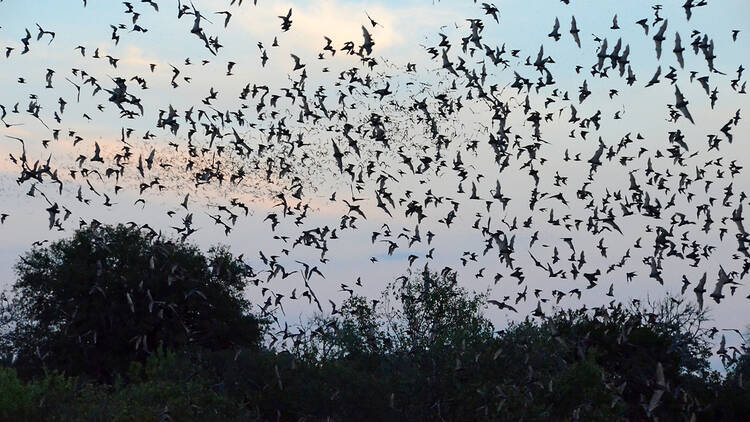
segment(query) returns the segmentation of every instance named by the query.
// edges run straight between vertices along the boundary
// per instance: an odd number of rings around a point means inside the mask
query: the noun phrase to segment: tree
[[[426,266],[424,270],[418,277],[401,277],[401,282],[393,283],[386,289],[383,299],[386,307],[392,306],[384,312],[388,328],[392,333],[397,347],[405,350],[414,351],[435,348],[464,346],[468,343],[480,343],[492,337],[492,323],[481,314],[486,302],[486,295],[471,293],[458,286],[457,273],[445,270],[441,274],[431,273]]]
[[[163,239],[136,227],[95,225],[76,232],[71,238],[58,241],[45,248],[35,248],[23,255],[15,267],[18,278],[13,287],[14,326],[4,337],[6,357],[12,354],[18,357],[17,366],[21,372],[32,372],[40,366],[63,371],[73,375],[84,374],[111,381],[116,373],[123,373],[131,361],[143,361],[159,347],[169,350],[193,345],[213,350],[241,347],[256,347],[260,342],[261,322],[249,313],[250,303],[242,297],[251,270],[224,248],[211,248],[207,256],[194,246]]]

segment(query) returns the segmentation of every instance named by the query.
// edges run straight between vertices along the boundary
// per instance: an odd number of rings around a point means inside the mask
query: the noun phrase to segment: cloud
[[[150,64],[156,64],[159,68],[163,63],[154,57],[146,57],[144,50],[134,45],[130,44],[125,47],[124,55],[120,56],[120,64],[127,67],[131,67],[133,71],[140,72],[148,69]]]
[[[414,7],[388,8],[384,6],[364,3],[345,3],[335,0],[324,0],[299,4],[285,2],[269,9],[263,19],[258,19],[259,9],[245,9],[236,17],[243,29],[260,38],[268,37],[268,34],[278,34],[279,41],[291,43],[293,47],[300,47],[319,52],[325,44],[324,36],[331,38],[336,49],[340,48],[347,41],[354,41],[358,47],[363,41],[363,25],[373,35],[376,54],[381,54],[407,46],[413,48],[413,36],[423,27],[436,27],[452,15],[446,10],[433,7]],[[292,7],[292,27],[288,33],[281,32],[279,15],[285,14]],[[376,27],[372,26],[366,13],[379,23]]]

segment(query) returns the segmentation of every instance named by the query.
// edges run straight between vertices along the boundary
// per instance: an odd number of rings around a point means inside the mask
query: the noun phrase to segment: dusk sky
[[[269,1],[194,0],[206,38],[217,36],[221,46],[215,55],[194,32],[194,15],[178,16],[178,1],[158,0],[159,11],[142,1],[131,1],[141,31],[133,31],[133,15],[123,3],[104,1],[0,1],[0,102],[6,111],[0,133],[0,213],[9,214],[0,228],[0,287],[9,288],[14,281],[13,264],[36,241],[66,238],[84,221],[145,224],[175,239],[189,213],[197,231],[186,239],[203,247],[224,243],[256,270],[262,283],[247,296],[262,305],[261,288],[289,297],[306,289],[298,260],[317,266],[326,277],[309,281],[327,311],[348,297],[341,284],[373,299],[400,274],[447,267],[458,271],[462,285],[518,308],[518,313],[487,307],[493,321],[520,320],[539,305],[547,313],[559,308],[672,297],[695,302],[694,288],[705,271],[705,303],[716,327],[745,329],[750,323],[748,277],[750,254],[742,249],[741,212],[750,208],[749,193],[745,76],[737,70],[750,60],[750,9],[746,0],[721,0],[693,9],[689,22],[680,2],[666,2],[657,10],[648,2],[588,1],[495,1],[497,21],[473,1]],[[49,176],[20,183],[22,145],[10,136],[23,139],[28,166],[49,161],[63,188]],[[294,243],[305,231],[327,226],[337,234],[326,239],[327,252]],[[286,320],[303,321],[319,310],[305,300],[283,301]],[[219,162],[227,179],[196,185],[196,173]],[[118,177],[104,175],[122,151],[125,130],[131,154]],[[636,78],[631,87],[613,64],[628,45],[627,64]],[[260,259],[261,250],[267,258],[276,254],[285,271],[301,271],[284,279]],[[125,114],[113,100],[118,76],[127,82]],[[656,58],[654,38],[665,21],[655,22],[656,13],[668,22],[660,58]],[[713,71],[701,49],[695,55],[691,42],[713,43]],[[711,297],[723,269],[730,279],[718,304]],[[67,220],[61,212],[51,230],[47,208],[56,203],[70,211]],[[481,49],[470,39],[472,19],[482,19]],[[177,111],[178,130],[158,124],[172,106]],[[154,150],[154,167],[141,177],[136,165]],[[374,135],[373,114],[384,120],[386,145]],[[506,133],[507,149],[499,157],[489,142]],[[501,242],[513,240],[512,264],[502,260]],[[412,200],[421,205],[426,216],[422,222],[407,210]],[[682,37],[684,68],[674,53],[676,32]],[[233,142],[240,137],[254,152],[238,155]],[[692,124],[676,99],[677,87],[687,101]],[[573,15],[580,31],[580,49],[570,32]],[[394,201],[387,214],[378,204],[389,193]],[[235,185],[228,178],[241,167],[247,175]],[[372,53],[366,52],[363,26],[373,38]],[[590,163],[601,144],[605,144],[600,166]],[[283,32],[281,18],[291,9],[291,28]],[[587,260],[574,280],[572,274],[583,251]],[[240,93],[267,85],[268,96]],[[343,151],[343,169],[338,168],[333,143]],[[189,135],[200,152],[196,158],[188,155]],[[532,113],[539,111],[541,134],[535,134]],[[548,35],[559,18],[559,41]],[[284,217],[280,192],[293,210]],[[27,111],[31,101],[39,105],[38,118]],[[31,36],[28,53],[22,54],[27,28]],[[195,132],[184,115],[192,106]],[[659,83],[646,87],[660,65]],[[496,65],[487,54],[504,50]],[[533,210],[529,206],[534,189],[540,194]],[[270,214],[275,213],[280,223],[272,232]],[[345,72],[357,66],[360,82]],[[584,277],[598,270],[594,287]],[[660,244],[659,228],[672,235]],[[305,67],[294,71],[294,53]],[[590,96],[579,99],[584,80]],[[622,40],[619,56],[611,57],[618,40]],[[103,161],[92,162],[98,144]],[[361,207],[364,218],[342,201]],[[140,185],[159,180],[141,194]],[[226,26],[220,11],[232,12]],[[354,54],[341,50],[351,40]],[[534,64],[542,46],[541,69]],[[358,140],[359,154],[346,136]],[[660,214],[647,211],[658,201]],[[682,295],[683,276],[691,283]],[[143,113],[130,102],[138,97]],[[530,81],[516,89],[518,77]],[[526,288],[528,299],[515,302]],[[570,290],[581,289],[581,302]],[[645,18],[648,31],[635,22]],[[55,70],[47,89],[48,69]],[[480,86],[471,86],[472,71]],[[333,56],[324,37],[332,39]],[[620,28],[611,29],[615,14]],[[710,90],[718,97],[712,108]],[[215,127],[214,141],[206,132]],[[524,280],[512,275],[519,268]],[[188,193],[188,209],[181,206]]]

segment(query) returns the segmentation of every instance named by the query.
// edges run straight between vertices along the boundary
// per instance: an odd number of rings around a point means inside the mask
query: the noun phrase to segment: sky
[[[0,287],[12,286],[14,261],[36,241],[68,236],[82,220],[147,223],[170,236],[186,212],[179,204],[188,192],[198,231],[189,239],[203,247],[224,243],[256,268],[263,268],[258,252],[278,256],[286,269],[299,269],[295,261],[316,262],[320,252],[291,246],[275,236],[297,237],[302,229],[339,226],[348,209],[342,200],[357,197],[367,218],[356,220],[356,229],[339,227],[339,240],[329,242],[328,263],[318,262],[327,279],[315,281],[319,295],[339,302],[349,296],[339,288],[361,277],[363,285],[356,293],[376,297],[388,282],[407,271],[420,272],[427,261],[435,271],[446,266],[459,270],[464,286],[500,299],[529,286],[528,301],[518,304],[519,314],[488,308],[486,313],[498,323],[521,318],[538,304],[532,290],[541,288],[545,311],[555,305],[550,290],[584,289],[584,302],[593,307],[608,303],[607,289],[612,284],[618,301],[680,295],[683,274],[694,284],[705,270],[713,288],[719,268],[741,271],[731,217],[738,204],[720,206],[729,182],[737,195],[750,187],[744,172],[732,180],[728,163],[748,166],[745,116],[733,128],[734,142],[722,141],[720,151],[707,151],[707,135],[716,134],[748,100],[729,85],[750,55],[747,43],[750,6],[743,0],[723,0],[695,10],[689,22],[678,2],[663,5],[658,14],[668,20],[662,56],[657,61],[654,51],[654,10],[649,2],[626,5],[615,1],[497,1],[498,23],[473,1],[259,1],[230,6],[229,1],[199,0],[193,3],[204,15],[203,30],[224,45],[214,57],[191,31],[192,16],[177,19],[177,1],[159,1],[159,13],[146,3],[132,2],[145,33],[129,31],[134,26],[124,4],[106,1],[70,2],[5,0],[0,2],[0,47],[14,47],[8,58],[0,54],[0,103],[10,112],[0,133],[0,212],[10,214],[0,229]],[[573,200],[589,174],[588,160],[597,149],[599,136],[609,147],[628,135],[637,141],[627,154],[633,159],[622,166],[615,159],[601,166],[588,185],[596,200],[621,189],[627,197],[630,172],[643,172],[647,161],[634,155],[635,147],[667,153],[669,133],[680,128],[692,155],[685,167],[654,155],[653,166],[658,173],[673,176],[705,169],[715,183],[704,191],[702,182],[694,182],[691,203],[679,195],[674,211],[695,219],[695,205],[715,201],[711,218],[728,230],[727,239],[691,227],[689,240],[716,247],[697,269],[682,259],[663,260],[664,285],[656,283],[642,259],[648,256],[656,224],[669,225],[671,211],[658,222],[638,215],[623,219],[622,234],[592,234],[543,224],[553,207],[557,217],[588,218],[587,201]],[[280,96],[277,117],[286,117],[289,127],[306,140],[309,158],[294,165],[311,211],[302,226],[287,218],[272,232],[266,215],[280,211],[276,194],[287,189],[288,180],[271,179],[230,153],[218,158],[231,168],[247,165],[250,175],[240,186],[210,184],[196,188],[185,167],[186,121],[176,136],[156,126],[159,112],[172,106],[182,114],[191,106],[211,114],[244,106],[251,126],[227,125],[221,131],[231,134],[232,129],[260,144],[271,121],[253,118],[258,98],[238,101],[238,92],[254,85],[265,85]],[[376,207],[374,178],[359,184],[337,170],[330,142],[347,143],[341,134],[329,129],[341,122],[295,123],[299,109],[283,93],[301,74],[292,70],[292,53],[300,57],[308,76],[305,89],[311,101],[319,86],[325,90],[330,108],[347,88],[339,73],[358,66],[372,78],[373,90],[390,87],[393,102],[376,101],[378,95],[349,90],[349,121],[364,122],[373,111],[391,119],[392,148],[376,160],[380,173],[399,176],[389,186],[394,198],[422,200],[428,192],[445,199],[440,207],[424,207],[428,218],[420,224],[401,209],[391,217]],[[444,38],[452,43],[447,55],[456,64],[459,56],[478,72],[486,65],[486,88],[495,84],[497,97],[519,111],[528,97],[533,108],[557,118],[544,125],[543,163],[534,163],[541,177],[540,191],[566,193],[568,207],[545,198],[530,212],[527,199],[534,186],[524,165],[526,152],[514,152],[512,166],[501,173],[486,141],[498,127],[488,103],[466,97],[466,87],[451,88],[452,75],[428,52]],[[78,178],[68,176],[79,154],[92,155],[95,142],[107,158],[120,151],[123,127],[134,130],[130,142],[137,157],[156,150],[157,162],[173,166],[154,170],[165,190],[139,194],[140,177],[132,165],[119,181],[91,178],[98,191],[109,193],[115,205],[109,207]],[[410,104],[426,97],[432,106],[443,91],[462,96],[462,109],[439,120],[439,130],[451,143],[444,152],[447,167],[438,173],[412,174],[399,155],[418,157],[421,151],[437,151],[433,140]],[[23,137],[29,161],[53,159],[66,185],[60,195],[49,181],[36,187],[73,211],[63,231],[49,230],[45,200],[27,195],[31,183],[17,184],[18,168],[8,155],[20,156],[20,142],[5,136]],[[567,249],[561,238],[571,236],[590,261],[586,271],[609,266],[630,251],[634,255],[623,268],[603,274],[596,289],[586,290],[585,282],[550,278],[532,263],[530,252],[545,263],[557,248],[567,272]],[[112,77],[125,77],[144,105],[144,117],[123,119],[107,94],[92,95],[92,85],[84,85],[77,101],[75,84],[82,85],[81,70],[96,78],[104,89],[113,89]],[[631,88],[613,69],[606,78],[589,73],[605,37],[611,50],[619,38],[630,47],[630,65],[638,80]],[[482,257],[486,238],[479,229],[485,225],[515,236],[516,262],[525,269],[526,283],[520,286],[494,252]],[[717,305],[708,299],[715,325],[740,329],[750,324],[746,283],[740,280],[736,292]],[[461,38],[471,33],[468,19],[483,19],[482,43],[506,50],[507,65],[492,65],[481,52],[461,52]],[[516,73],[534,82],[543,75],[524,63],[533,61],[542,46],[556,85],[526,92],[511,87]],[[365,25],[375,42],[371,58],[379,63],[368,72],[358,56],[323,51],[328,36],[337,50],[350,40],[361,45]],[[239,198],[251,207],[227,236],[210,219],[232,198]],[[388,242],[370,241],[373,231],[381,231],[386,223],[394,235],[435,232],[434,243],[419,242],[409,248],[403,238],[393,255],[387,253]],[[675,104],[675,86],[664,78],[673,66],[677,84],[686,99],[695,124],[669,122],[669,104]],[[715,41],[716,73],[710,73],[702,55],[693,55],[690,35],[695,29]],[[488,213],[483,202],[458,193],[459,186],[470,194],[473,181],[484,199],[491,197],[497,180],[511,201],[505,210],[496,202]],[[583,119],[602,112],[602,128],[584,139],[569,121],[571,104]],[[526,115],[518,112],[506,122],[527,146],[533,131]],[[317,309],[300,301],[285,303],[286,319],[306,319]],[[292,290],[305,288],[300,277],[269,281],[272,291],[289,296]],[[696,78],[706,75],[720,97],[714,109]],[[348,149],[344,159],[359,166],[375,156],[376,146],[370,140],[359,163]],[[686,67],[680,67],[673,52],[675,32],[681,33]],[[470,176],[463,182],[450,169],[459,152]],[[449,228],[439,221],[449,212],[453,200],[462,208]],[[24,113],[32,94],[39,100],[41,120]],[[582,44],[579,49],[569,32],[571,16],[576,18]],[[62,96],[68,101],[60,124],[52,117]],[[518,226],[531,215],[537,222],[529,229],[509,230],[516,218]],[[291,30],[282,32],[279,17],[293,10]],[[592,94],[583,104],[576,101],[584,79]],[[32,35],[29,54],[20,54],[26,28]],[[87,206],[74,199],[80,185],[92,204]],[[659,65],[662,70],[660,84],[645,87]],[[111,25],[123,23],[118,44],[113,44]],[[549,38],[556,17],[560,23],[560,40]],[[54,70],[54,88],[44,88],[48,69]],[[137,88],[131,77],[145,77],[148,89]],[[558,306],[577,306],[579,302],[567,295]],[[37,39],[37,25],[56,34]],[[217,10],[233,13],[226,28]],[[61,139],[41,145],[58,127]],[[554,186],[555,175],[567,177],[567,186]],[[564,161],[566,155],[582,154],[583,162]],[[596,247],[602,238],[609,256],[601,256]],[[209,143],[201,130],[194,137],[201,146]],[[195,160],[205,165],[218,157],[210,154]],[[648,18],[649,36],[635,21]],[[643,251],[632,248],[638,238],[643,238]],[[638,274],[630,283],[625,280],[628,270]],[[476,153],[467,147],[474,140],[480,145]],[[261,52],[268,54],[268,64],[261,66]],[[532,249],[529,244],[536,231],[539,241]],[[621,29],[610,29],[615,14]],[[407,263],[410,254],[418,256],[411,268]],[[108,63],[107,55],[117,59],[117,68]],[[683,298],[693,301],[692,285]],[[417,72],[404,72],[408,64],[414,64]],[[478,260],[461,263],[476,252]],[[173,67],[180,72],[173,87]],[[664,204],[670,197],[657,190]],[[202,102],[214,90],[216,99]],[[10,113],[17,101],[21,113]],[[228,76],[227,62],[236,63]],[[560,98],[567,91],[573,102]],[[231,135],[217,142],[226,146]],[[124,188],[115,196],[113,185]],[[718,165],[706,165],[723,156]],[[433,260],[425,257],[434,247]],[[97,48],[101,59],[91,58]]]

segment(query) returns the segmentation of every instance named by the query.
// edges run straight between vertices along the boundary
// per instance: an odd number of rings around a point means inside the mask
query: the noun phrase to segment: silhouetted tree
[[[470,292],[458,285],[457,274],[448,270],[440,274],[432,273],[426,267],[423,272],[416,276],[400,278],[386,289],[383,296],[387,326],[399,348],[412,351],[449,347],[466,347],[467,343],[482,342],[491,337],[493,327],[490,321],[484,317],[482,311],[486,302],[485,295]]]
[[[251,269],[223,248],[212,248],[206,256],[196,247],[163,239],[141,229],[119,226],[92,226],[76,232],[71,238],[58,241],[45,248],[36,248],[23,255],[15,267],[18,277],[13,287],[14,328],[3,337],[6,355],[13,354],[22,373],[43,367],[65,371],[70,374],[85,374],[110,381],[113,375],[126,369],[131,360],[142,361],[160,347],[169,350],[194,345],[213,350],[241,347],[257,347],[261,332],[260,321],[249,313],[249,302],[242,297]]]
[[[673,298],[631,306],[611,303],[600,307],[558,310],[512,323],[497,331],[484,316],[485,296],[459,287],[453,272],[410,274],[390,284],[378,301],[352,295],[329,316],[318,315],[305,330],[287,327],[267,332],[283,350],[257,347],[258,321],[247,315],[241,291],[246,268],[221,249],[212,251],[207,259],[191,247],[163,241],[123,227],[82,230],[74,238],[28,253],[18,265],[19,275],[14,303],[0,302],[0,317],[20,323],[7,336],[20,354],[20,368],[26,370],[40,360],[45,366],[101,376],[94,368],[115,368],[135,359],[145,363],[131,364],[126,381],[103,386],[53,374],[32,378],[17,376],[14,368],[0,368],[0,397],[11,396],[6,406],[16,420],[38,420],[40,415],[53,420],[71,420],[70,415],[98,415],[106,421],[119,414],[158,415],[169,409],[169,416],[207,420],[461,420],[594,421],[645,420],[745,420],[750,408],[748,348],[726,345],[732,363],[725,378],[710,369],[711,337],[719,331],[704,328],[705,314],[695,306]],[[146,345],[138,344],[138,333],[154,324],[152,314],[166,308],[178,310]],[[108,329],[123,335],[122,340],[107,338],[107,348],[89,339],[88,330],[105,330],[98,318],[71,318],[69,314],[103,315]],[[234,331],[247,322],[246,345],[240,344]],[[101,251],[105,243],[123,264],[108,261]],[[114,316],[105,306],[104,294],[120,309]],[[166,353],[151,353],[158,338]],[[175,292],[159,291],[155,286],[170,285]],[[65,276],[71,264],[82,270]],[[116,282],[101,281],[119,275]]]

